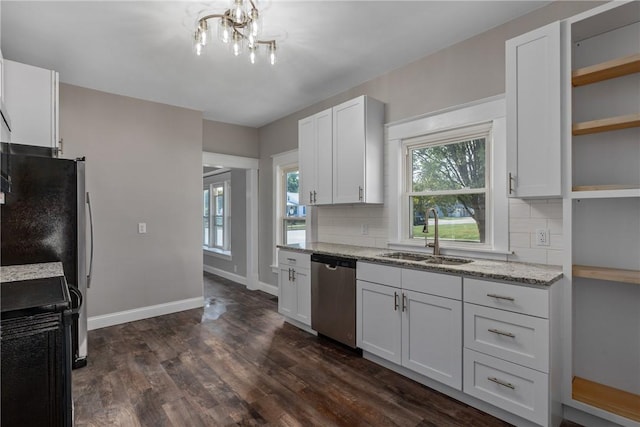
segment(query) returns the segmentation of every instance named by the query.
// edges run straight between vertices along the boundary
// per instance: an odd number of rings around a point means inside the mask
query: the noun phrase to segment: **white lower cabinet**
[[[547,425],[549,408],[548,389],[548,374],[468,349],[464,350],[464,392],[502,409],[541,425]]]
[[[405,275],[397,274],[408,270],[363,263],[358,263],[357,299],[357,344],[362,350],[460,390],[462,389],[462,301],[421,292],[417,292],[404,289]],[[421,283],[421,289],[428,291],[439,287],[438,279],[450,280],[452,276],[432,274],[429,281]],[[384,284],[370,282],[360,279],[376,277],[374,271]],[[461,288],[461,278],[457,277],[457,285]],[[381,269],[389,270],[384,273]]]
[[[308,326],[311,326],[311,295],[310,264],[310,255],[292,252],[279,251],[279,280],[278,311],[285,316]]]

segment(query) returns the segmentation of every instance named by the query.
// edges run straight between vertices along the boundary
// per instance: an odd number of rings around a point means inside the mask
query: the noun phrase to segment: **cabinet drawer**
[[[298,252],[282,250],[281,248],[278,253],[278,265],[285,265],[294,266],[307,269],[310,269],[310,254]]]
[[[475,397],[540,425],[548,425],[548,412],[549,408],[548,389],[548,375],[535,370],[508,362],[467,349],[465,349],[463,366],[464,392]]]
[[[548,373],[549,363],[549,320],[466,303],[464,303],[464,337],[465,347],[512,362]]]
[[[546,318],[550,317],[549,316],[548,290],[494,282],[468,278],[464,278],[464,301],[485,306]]]
[[[385,265],[362,262],[357,262],[357,279],[366,281],[400,288],[401,286],[402,269],[397,267],[393,267]]]
[[[456,276],[409,269],[402,269],[402,288],[405,289],[428,294],[460,300],[462,299],[462,277]]]

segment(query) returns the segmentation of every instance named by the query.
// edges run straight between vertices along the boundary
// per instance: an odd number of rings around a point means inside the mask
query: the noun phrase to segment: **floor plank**
[[[287,324],[277,312],[277,298],[258,291],[248,291],[242,286],[205,272],[205,307],[89,332],[89,362],[87,367],[73,371],[73,384],[76,426],[154,426],[306,426],[504,426],[508,424],[359,357],[356,353],[327,340],[315,337]],[[564,427],[578,426],[565,422]]]

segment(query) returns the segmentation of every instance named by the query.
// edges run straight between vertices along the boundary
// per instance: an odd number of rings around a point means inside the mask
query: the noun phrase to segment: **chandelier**
[[[260,14],[253,0],[232,0],[230,8],[221,14],[211,14],[201,17],[197,22],[194,37],[194,44],[195,52],[198,56],[202,54],[203,47],[207,45],[212,38],[210,21],[217,18],[217,35],[220,41],[230,46],[231,52],[236,56],[242,55],[245,44],[249,55],[249,60],[253,65],[256,61],[257,53],[260,45],[265,45],[268,51],[270,65],[274,65],[276,61],[276,40],[260,40],[259,37],[261,32],[262,22]]]

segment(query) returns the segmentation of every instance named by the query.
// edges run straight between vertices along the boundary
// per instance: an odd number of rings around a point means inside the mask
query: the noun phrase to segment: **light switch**
[[[138,233],[141,234],[145,234],[147,231],[146,227],[146,223],[140,222],[142,223],[138,223]]]

